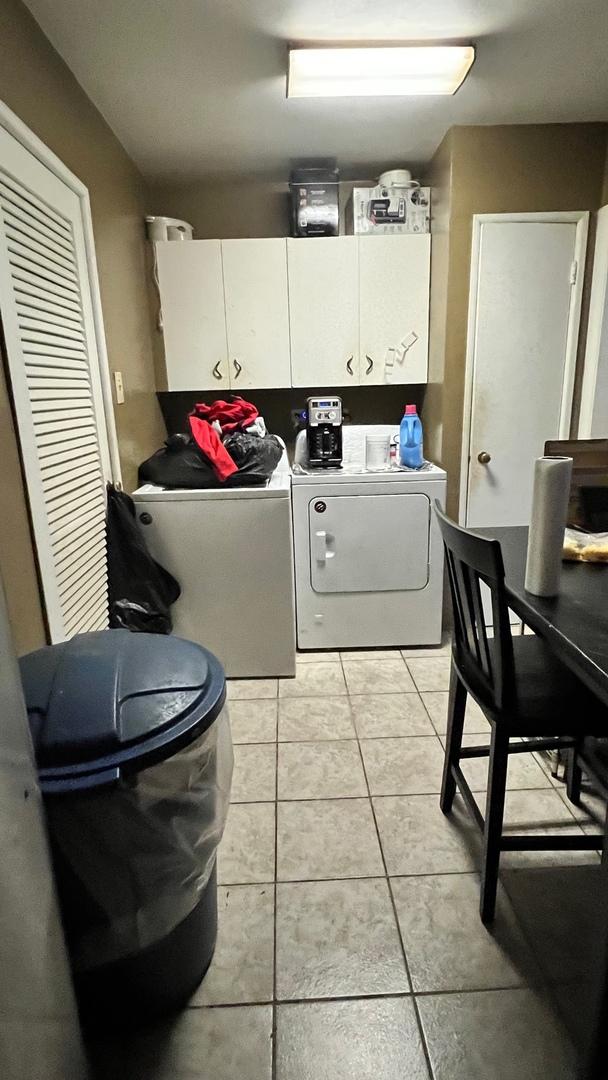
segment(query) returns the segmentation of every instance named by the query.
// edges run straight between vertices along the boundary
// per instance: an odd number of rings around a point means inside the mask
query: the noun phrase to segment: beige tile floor
[[[495,927],[486,931],[478,919],[479,838],[458,797],[450,819],[441,814],[438,804],[446,720],[449,659],[444,650],[385,650],[380,652],[315,654],[299,657],[296,679],[235,680],[228,687],[236,756],[232,803],[219,854],[219,937],[210,972],[185,1011],[175,1022],[142,1032],[120,1045],[121,1064],[96,1075],[129,1080],[366,1080],[572,1080],[572,1049],[547,1005],[539,973],[514,909],[501,886]],[[507,825],[519,831],[537,826],[576,832],[592,827],[580,810],[573,811],[541,762],[526,754],[510,765]],[[593,853],[510,854],[511,865],[570,863],[596,859]],[[467,740],[480,741],[490,729],[474,704],[467,711]],[[485,790],[485,771],[482,761],[466,765],[475,791]]]

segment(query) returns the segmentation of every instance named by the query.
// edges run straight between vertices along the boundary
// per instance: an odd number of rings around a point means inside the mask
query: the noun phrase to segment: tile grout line
[[[405,971],[411,998],[422,1048],[428,1071],[429,1080],[435,1080],[428,1047],[422,1024],[420,1012],[413,990],[413,985],[402,933],[388,871],[372,798],[364,760],[359,739],[357,735],[357,743],[375,829],[384,871],[384,880],[386,881],[397,932],[401,948]],[[405,666],[409,673],[409,667]]]

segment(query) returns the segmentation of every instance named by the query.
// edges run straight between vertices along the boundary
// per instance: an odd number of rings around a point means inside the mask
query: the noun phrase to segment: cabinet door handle
[[[353,376],[353,371],[352,366],[353,356],[350,356],[346,363],[346,369],[349,375]]]
[[[212,370],[213,375],[216,379],[221,380],[222,376],[221,372],[219,368],[220,361],[218,361]]]
[[[366,370],[366,375],[368,375],[372,372],[374,364],[373,360],[370,356],[366,354],[366,359],[368,363]]]
[[[235,378],[239,377],[242,371],[242,367],[236,358],[234,358],[233,363],[235,371]]]

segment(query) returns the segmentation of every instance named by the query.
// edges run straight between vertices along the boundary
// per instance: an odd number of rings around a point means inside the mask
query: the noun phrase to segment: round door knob
[[[139,517],[142,524],[147,525],[151,524],[153,520],[152,516],[146,512],[142,512]]]
[[[489,464],[491,460],[491,455],[485,451],[481,451],[478,455],[477,459],[480,464],[485,465]]]

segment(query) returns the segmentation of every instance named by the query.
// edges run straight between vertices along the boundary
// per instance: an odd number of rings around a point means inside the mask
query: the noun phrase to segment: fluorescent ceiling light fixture
[[[475,58],[474,46],[412,46],[352,47],[290,48],[287,90],[287,97],[407,96],[412,95],[453,95],[462,83]]]

